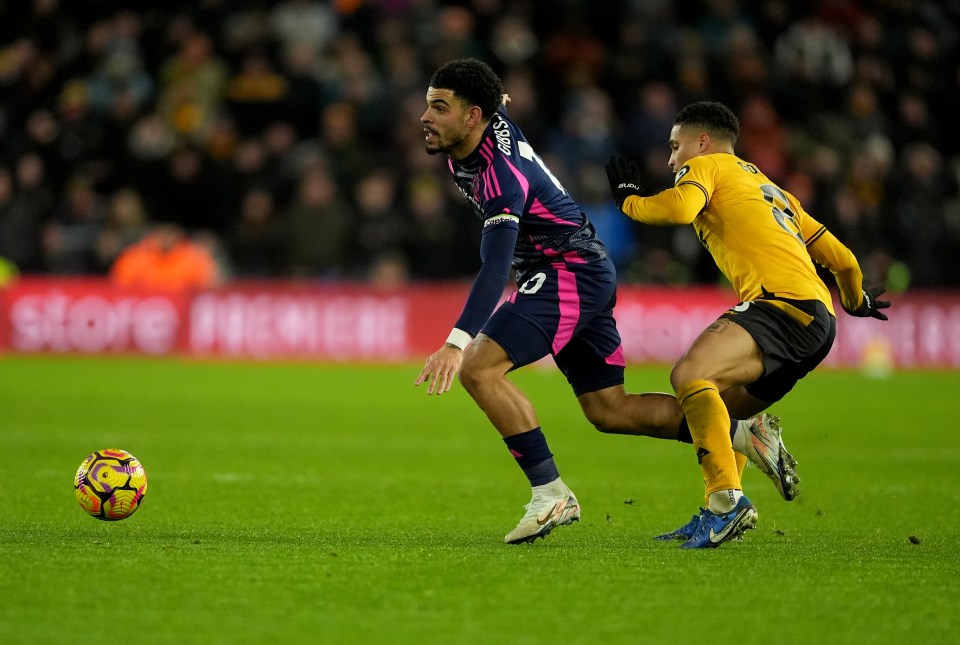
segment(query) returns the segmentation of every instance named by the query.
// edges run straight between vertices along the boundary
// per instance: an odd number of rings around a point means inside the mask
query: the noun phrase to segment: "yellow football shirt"
[[[676,172],[674,187],[649,197],[629,196],[622,206],[626,215],[640,222],[656,225],[692,224],[700,239],[743,302],[771,296],[799,300],[821,300],[833,314],[832,300],[813,263],[818,262],[832,271],[836,278],[845,305],[855,309],[861,302],[862,275],[855,256],[820,223],[807,213],[793,196],[777,186],[752,164],[728,153],[715,153],[692,158]]]

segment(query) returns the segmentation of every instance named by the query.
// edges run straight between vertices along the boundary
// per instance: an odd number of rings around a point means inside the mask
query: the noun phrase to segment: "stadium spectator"
[[[422,173],[411,178],[406,187],[406,209],[410,218],[410,230],[405,248],[409,263],[409,271],[412,277],[423,280],[442,278],[451,280],[471,277],[476,271],[476,249],[479,243],[479,235],[467,235],[461,231],[456,218],[468,215],[463,209],[453,209],[448,206],[443,185],[438,177],[431,173]]]
[[[15,170],[0,166],[0,256],[4,256],[23,272],[35,272],[42,268],[39,239],[43,224],[53,209],[53,196],[49,188],[44,183],[44,165],[38,154],[26,153],[17,160]]]
[[[134,188],[124,187],[115,192],[109,199],[107,207],[107,219],[96,240],[95,257],[98,273],[106,274],[124,249],[141,240],[147,232],[148,218],[141,196]]]
[[[273,194],[266,187],[254,187],[247,191],[241,202],[239,220],[227,238],[228,255],[232,260],[232,274],[237,277],[262,277],[275,278],[281,275],[287,258],[288,248],[288,241],[276,212],[276,207]]]
[[[253,51],[245,55],[239,71],[228,79],[226,89],[226,107],[232,115],[240,134],[246,136],[259,134],[270,124],[286,117],[289,88],[286,78],[273,68],[273,63],[266,54],[260,51]]]
[[[17,267],[29,267],[34,261],[39,249],[23,244],[22,240],[36,240],[39,223],[35,219],[29,205],[17,196],[13,173],[10,168],[0,166],[0,255]]]
[[[156,225],[144,239],[126,248],[118,257],[109,273],[110,281],[119,288],[131,290],[175,292],[214,287],[220,282],[220,272],[210,249],[191,240],[181,228],[174,224],[165,223]]]
[[[313,57],[320,56],[332,42],[339,31],[339,19],[330,4],[311,0],[282,0],[271,9],[269,16],[270,26],[280,45],[282,51],[288,52],[301,46],[309,46]]]
[[[210,230],[222,235],[228,231],[236,219],[234,210],[230,204],[224,204],[224,199],[229,193],[218,167],[196,146],[184,145],[173,151],[166,161],[166,166],[157,180],[157,193],[152,195],[151,210],[159,219],[173,221],[187,231]],[[245,186],[229,186],[236,191],[244,191]]]
[[[95,23],[90,28],[88,41],[93,41],[98,50],[99,58],[93,71],[86,79],[91,108],[102,115],[122,111],[137,112],[148,104],[154,93],[155,83],[145,65],[139,43],[142,30],[142,22],[139,16],[131,11],[123,11],[111,19]]]
[[[71,179],[51,219],[46,222],[42,235],[43,264],[47,270],[54,273],[73,274],[95,274],[97,266],[95,258],[95,243],[105,223],[107,210],[105,198],[98,193],[93,181],[89,176],[78,174]]]
[[[409,236],[409,224],[401,207],[398,181],[393,171],[387,168],[374,168],[359,179],[354,190],[353,201],[356,207],[356,217],[352,225],[356,229],[358,258],[361,267],[371,266],[377,258],[388,252],[401,253]]]
[[[956,194],[956,179],[947,175],[941,155],[930,145],[924,142],[909,143],[902,151],[897,175],[898,179],[894,209],[894,221],[898,250],[911,268],[912,283],[930,287],[946,287],[957,270],[960,247],[956,226],[948,223],[950,205],[948,195]]]
[[[287,114],[296,131],[298,137],[307,139],[314,138],[319,134],[319,115],[325,106],[333,100],[332,91],[323,81],[322,66],[314,56],[312,45],[305,43],[298,43],[286,51],[281,68],[287,80],[288,87],[287,100]]]
[[[306,167],[300,177],[295,194],[282,213],[281,218],[287,233],[289,248],[284,271],[287,275],[298,277],[332,278],[345,276],[349,252],[354,246],[349,236],[351,231],[355,230],[356,215],[329,171],[323,163],[314,163]]]
[[[198,29],[190,29],[179,37],[178,50],[163,65],[159,72],[158,107],[172,129],[187,142],[198,144],[205,140],[223,102],[228,73],[227,64],[217,55],[211,35]]]

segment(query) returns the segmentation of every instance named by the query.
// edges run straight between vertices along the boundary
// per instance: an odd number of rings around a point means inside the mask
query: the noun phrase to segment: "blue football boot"
[[[655,536],[654,540],[679,540],[686,541],[690,539],[696,531],[700,524],[701,518],[704,512],[705,508],[700,508],[698,514],[694,515],[689,522],[679,528],[667,533]]]
[[[723,542],[740,538],[745,530],[755,529],[758,516],[757,511],[746,496],[742,496],[735,507],[730,512],[718,514],[706,509],[702,512],[699,525],[690,539],[681,544],[681,548],[691,549],[704,548],[716,548]]]

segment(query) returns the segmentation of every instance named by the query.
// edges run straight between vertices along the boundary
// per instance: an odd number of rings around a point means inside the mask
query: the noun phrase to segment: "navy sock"
[[[504,438],[505,443],[530,482],[531,486],[543,485],[559,478],[559,473],[540,426],[530,431]]]
[[[684,417],[681,422],[680,426],[678,430],[677,441],[685,443],[692,444],[693,442],[689,427],[687,423],[686,417]],[[730,436],[732,441],[736,431],[739,420],[731,418]]]

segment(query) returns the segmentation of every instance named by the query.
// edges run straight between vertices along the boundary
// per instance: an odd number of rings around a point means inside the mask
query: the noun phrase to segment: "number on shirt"
[[[526,159],[535,161],[542,169],[558,189],[565,194],[567,194],[565,190],[559,181],[546,166],[542,160],[528,143],[524,141],[518,141],[518,151],[521,157]]]
[[[782,190],[773,184],[762,184],[760,188],[765,200],[772,205],[771,211],[774,218],[781,227],[789,234],[799,241],[802,246],[804,243],[803,237],[795,220],[796,215],[790,207],[786,196]]]

